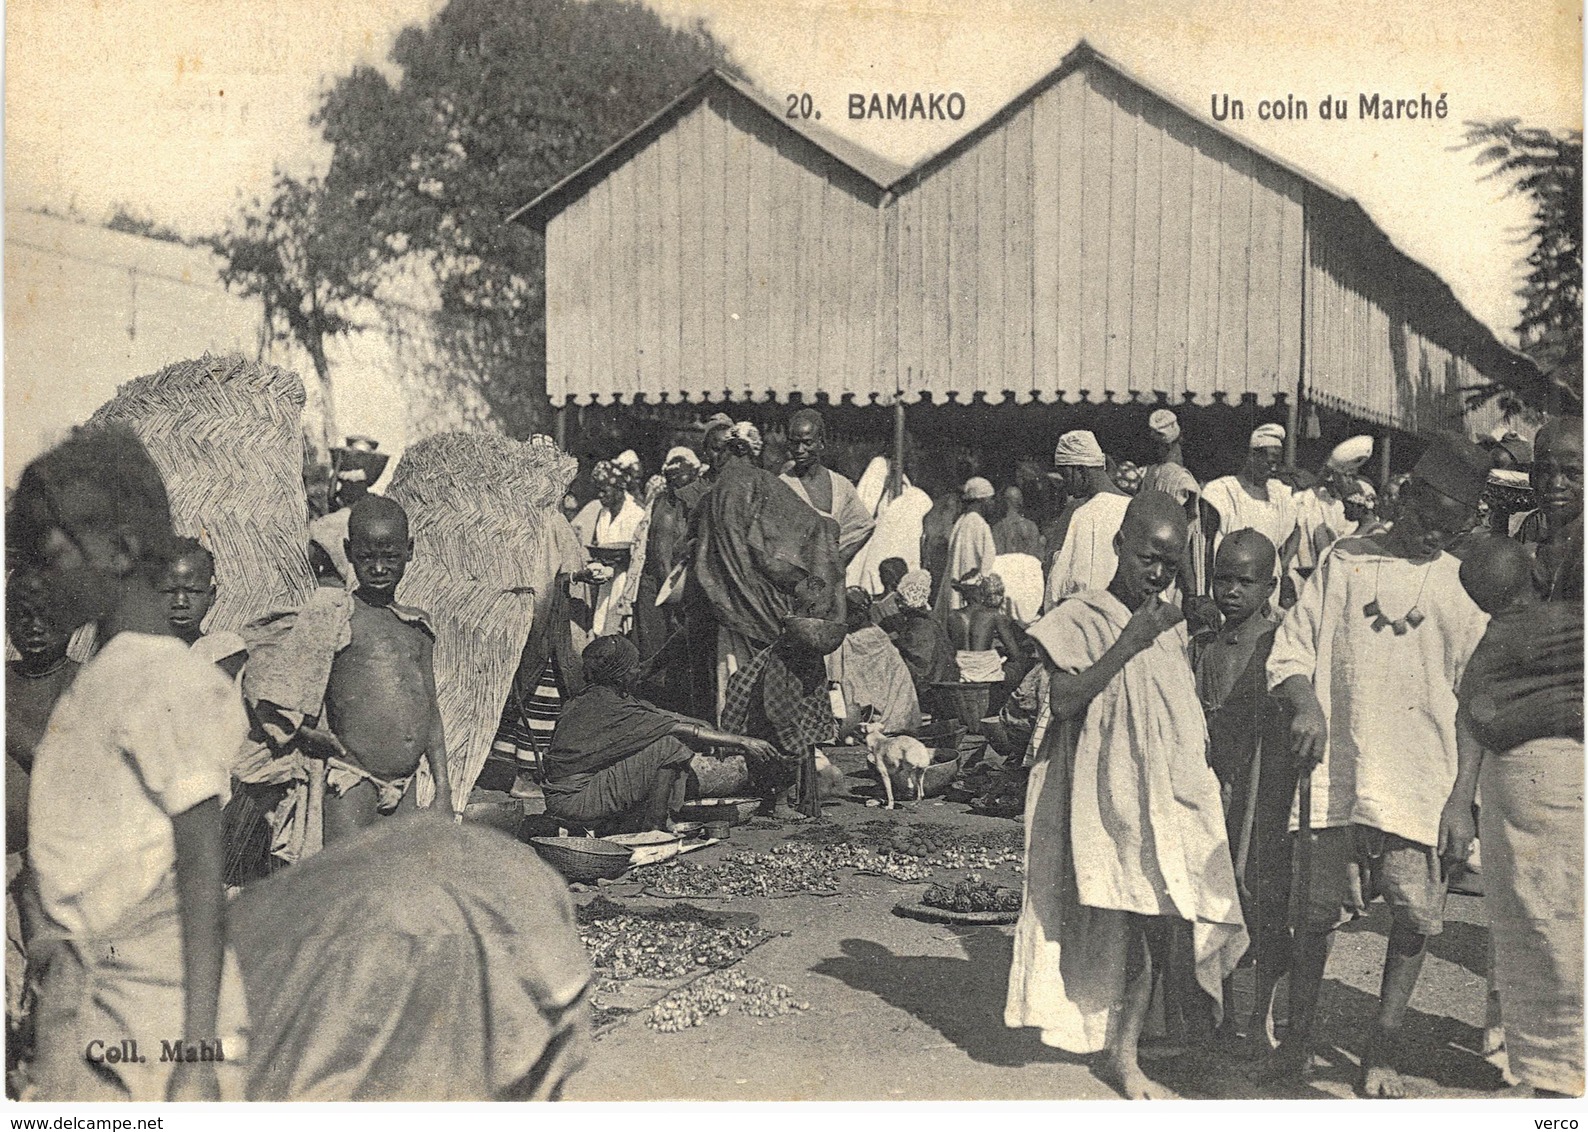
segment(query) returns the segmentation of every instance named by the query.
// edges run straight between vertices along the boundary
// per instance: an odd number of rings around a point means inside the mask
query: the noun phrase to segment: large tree
[[[1490,167],[1486,177],[1508,182],[1508,192],[1528,198],[1534,211],[1525,237],[1527,273],[1519,293],[1525,303],[1516,330],[1524,351],[1539,365],[1549,385],[1542,408],[1580,412],[1582,397],[1583,313],[1583,151],[1581,131],[1558,132],[1520,126],[1517,119],[1467,123],[1466,145],[1478,148],[1475,163]],[[1481,388],[1479,401],[1500,391]]]
[[[505,216],[633,130],[710,66],[727,66],[724,50],[702,26],[675,29],[641,4],[610,0],[453,0],[427,24],[402,31],[390,56],[400,73],[395,83],[375,67],[359,67],[330,89],[314,121],[334,150],[324,187],[373,259],[421,261],[429,267],[440,303],[432,327],[451,364],[431,377],[472,387],[504,429],[519,436],[545,424],[544,260],[541,238],[522,225],[505,223]]]

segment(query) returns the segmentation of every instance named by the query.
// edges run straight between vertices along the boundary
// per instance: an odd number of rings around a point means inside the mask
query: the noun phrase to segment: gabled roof
[[[862,179],[875,193],[878,204],[891,185],[906,173],[906,168],[875,154],[811,120],[787,118],[784,107],[755,87],[713,67],[648,121],[601,154],[507,217],[508,221],[521,221],[539,230],[613,170],[632,157],[713,94],[727,94],[808,143]]]
[[[948,146],[921,161],[890,187],[895,196],[903,194],[930,174],[947,165],[1003,125],[1029,104],[1074,71],[1089,65],[1102,67],[1149,97],[1244,150],[1271,167],[1301,182],[1308,194],[1307,207],[1310,215],[1323,215],[1363,246],[1379,250],[1383,260],[1392,261],[1397,282],[1450,313],[1436,329],[1447,342],[1459,343],[1481,371],[1507,383],[1535,403],[1542,404],[1546,382],[1533,359],[1501,342],[1492,331],[1463,305],[1439,275],[1400,249],[1357,201],[1343,191],[1206,118],[1147,83],[1083,39],[1052,70],[1015,97],[990,118]]]

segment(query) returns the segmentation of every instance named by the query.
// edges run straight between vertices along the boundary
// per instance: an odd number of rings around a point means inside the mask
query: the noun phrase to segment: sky
[[[1245,100],[1248,119],[1224,124],[1234,132],[1354,196],[1402,248],[1443,276],[1464,303],[1508,342],[1517,313],[1518,245],[1529,211],[1459,153],[1464,120],[1508,117],[1555,128],[1581,128],[1582,107],[1580,6],[1561,0],[1419,0],[1389,5],[1358,0],[1086,0],[967,3],[942,0],[654,0],[669,20],[703,20],[757,85],[779,98],[809,91],[825,126],[904,164],[944,147],[1048,71],[1082,36],[1141,78],[1205,116],[1215,93]],[[323,166],[328,154],[308,122],[323,89],[357,63],[383,64],[397,31],[438,11],[442,0],[11,0],[6,5],[6,180],[9,201],[102,216],[117,204],[188,233],[217,230],[240,203],[267,190],[274,166],[302,173]],[[847,121],[847,96],[856,92],[961,92],[967,109],[959,123]],[[1450,116],[1442,121],[1362,121],[1355,118],[1358,91],[1400,97],[1447,95]],[[1324,94],[1348,98],[1354,116],[1347,122],[1261,122],[1254,117],[1257,100],[1290,95],[1315,103]]]

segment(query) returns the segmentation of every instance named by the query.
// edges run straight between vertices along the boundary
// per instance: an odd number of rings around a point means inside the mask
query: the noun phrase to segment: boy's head
[[[49,587],[41,573],[33,569],[24,569],[12,574],[6,588],[6,630],[9,641],[21,656],[23,668],[32,669],[51,667],[65,657],[70,635],[58,626],[52,613]]]
[[[1230,626],[1243,624],[1261,611],[1269,600],[1275,587],[1276,552],[1272,542],[1264,535],[1254,529],[1243,529],[1235,532],[1223,539],[1215,559],[1212,581],[1212,595],[1221,614]]]
[[[165,601],[167,620],[176,636],[190,644],[199,638],[203,621],[210,611],[217,593],[213,559],[210,552],[193,539],[186,538],[178,540],[178,551],[155,587]]]
[[[1001,608],[1004,601],[1006,591],[1004,582],[998,574],[987,574],[979,580],[974,591],[974,597],[983,606],[994,609]]]
[[[1531,472],[1531,482],[1539,505],[1552,524],[1568,524],[1582,517],[1584,490],[1583,455],[1583,423],[1581,418],[1559,418],[1541,428],[1534,440],[1534,460]]]
[[[1472,527],[1487,482],[1489,463],[1487,456],[1475,445],[1453,434],[1435,434],[1397,499],[1396,521],[1386,544],[1392,553],[1415,559],[1434,557]]]
[[[359,500],[350,511],[345,550],[359,584],[359,592],[368,599],[381,603],[391,601],[412,557],[413,542],[410,536],[407,513],[399,503],[384,496],[369,494]]]
[[[890,557],[878,564],[878,575],[885,592],[894,592],[908,572],[908,566],[902,558]]]
[[[12,567],[36,569],[45,580],[58,627],[66,632],[111,615],[121,606],[128,584],[154,585],[176,552],[176,542],[167,495],[160,473],[135,435],[123,426],[74,429],[71,437],[26,467],[13,498],[7,532]]]
[[[1184,509],[1167,493],[1148,490],[1132,497],[1114,542],[1119,564],[1111,588],[1132,610],[1157,596],[1173,581],[1183,558],[1187,536],[1187,517]]]
[[[1522,545],[1510,539],[1494,537],[1479,541],[1462,562],[1459,575],[1462,584],[1473,601],[1485,612],[1493,616],[1537,599],[1533,587],[1533,558]]]

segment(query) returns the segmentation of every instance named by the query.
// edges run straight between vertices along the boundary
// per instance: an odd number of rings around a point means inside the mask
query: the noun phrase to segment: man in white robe
[[[1032,627],[1050,676],[1040,749],[1027,786],[1025,902],[1016,931],[1005,1018],[1006,1026],[1040,1026],[1044,1043],[1075,1053],[1104,1053],[1097,1069],[1128,1098],[1144,1099],[1171,1095],[1141,1072],[1136,1049],[1151,999],[1154,969],[1162,969],[1175,920],[1191,923],[1197,983],[1208,996],[1208,1010],[1217,1017],[1222,984],[1247,947],[1216,777],[1206,761],[1206,727],[1187,653],[1186,631],[1179,610],[1158,597],[1174,578],[1184,553],[1186,514],[1170,497],[1154,491],[1134,498],[1119,532],[1119,564],[1109,587],[1072,596]]]
[[[819,413],[812,409],[801,409],[792,415],[788,429],[789,468],[779,476],[803,501],[819,514],[835,524],[840,558],[845,565],[852,561],[871,536],[875,525],[870,510],[863,504],[855,487],[848,479],[830,470],[822,463],[821,454],[825,448],[825,424]]]
[[[1266,535],[1279,551],[1278,576],[1283,576],[1296,552],[1299,536],[1295,502],[1290,489],[1273,475],[1282,461],[1285,438],[1284,426],[1272,423],[1259,426],[1250,436],[1247,462],[1237,474],[1216,478],[1202,488],[1202,530],[1207,543],[1203,576],[1205,586],[1211,578],[1213,561],[1224,536],[1247,527]]]
[[[1077,429],[1062,435],[1054,453],[1055,468],[1071,498],[1084,500],[1075,510],[1061,544],[1053,553],[1044,600],[1044,612],[1053,609],[1065,597],[1088,590],[1107,588],[1118,566],[1114,542],[1131,497],[1120,490],[1107,473],[1105,457],[1093,433]]]
[[[996,544],[986,514],[995,493],[991,483],[983,477],[977,476],[968,480],[962,490],[963,508],[950,533],[948,552],[948,567],[940,583],[935,611],[941,616],[966,604],[966,597],[954,584],[970,577],[993,573],[997,554]]]

